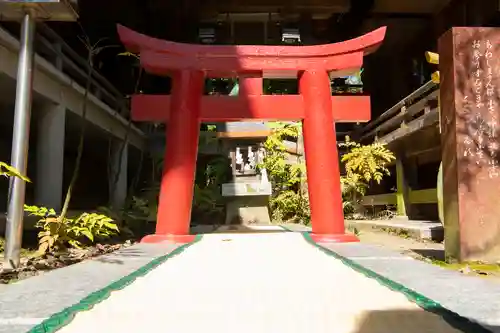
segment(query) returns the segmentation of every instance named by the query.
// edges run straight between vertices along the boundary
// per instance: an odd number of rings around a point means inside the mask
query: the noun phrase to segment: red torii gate
[[[136,121],[158,121],[168,122],[164,170],[161,183],[156,230],[156,234],[145,237],[142,242],[158,242],[169,240],[186,243],[194,238],[189,232],[200,122],[236,121],[249,119],[282,120],[302,120],[312,226],[312,236],[316,241],[345,242],[358,241],[355,235],[345,234],[342,203],[339,164],[334,122],[361,122],[370,120],[370,96],[331,96],[330,75],[343,76],[361,68],[364,55],[376,50],[385,37],[386,26],[360,37],[340,43],[311,46],[225,46],[183,44],[156,39],[138,33],[119,25],[118,32],[121,40],[128,50],[140,54],[141,66],[150,73],[162,76],[171,76],[173,81],[171,95],[135,95],[132,99],[132,119]],[[205,77],[219,78],[226,77],[240,77],[240,96],[203,96],[204,82]],[[262,77],[298,77],[300,95],[263,95]]]

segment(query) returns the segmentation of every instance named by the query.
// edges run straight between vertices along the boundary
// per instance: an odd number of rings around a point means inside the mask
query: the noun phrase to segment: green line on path
[[[84,298],[78,303],[64,309],[60,312],[56,313],[28,331],[27,333],[54,333],[71,322],[78,313],[92,309],[96,305],[107,299],[111,294],[111,293],[125,288],[138,278],[146,275],[157,267],[173,257],[180,254],[189,247],[202,239],[202,235],[197,235],[193,241],[189,243],[181,245],[168,254],[159,257],[154,259],[145,265],[134,271],[128,275],[112,283],[101,289],[90,294]]]
[[[465,333],[493,333],[479,324],[444,307],[435,301],[415,291],[410,289],[399,283],[385,277],[321,245],[315,242],[311,237],[309,232],[301,232],[306,241],[326,254],[339,260],[345,265],[369,278],[374,279],[382,285],[394,291],[399,292],[405,295],[407,299],[415,303],[424,310],[438,315],[450,325],[455,328]]]

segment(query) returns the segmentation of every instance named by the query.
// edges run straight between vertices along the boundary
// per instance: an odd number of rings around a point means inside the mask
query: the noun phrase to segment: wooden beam
[[[429,51],[425,53],[426,61],[431,64],[438,65],[439,63],[439,54],[437,53],[431,52]]]
[[[262,95],[260,96],[203,96],[201,104],[201,115],[202,121],[209,122],[239,121],[244,120],[269,120],[292,121],[304,119],[304,104],[301,95]],[[132,120],[137,121],[168,122],[171,110],[170,95],[133,95],[132,100]],[[335,122],[367,122],[370,118],[370,96],[332,96],[332,106],[333,114]]]
[[[406,119],[412,117],[421,111],[432,101],[438,99],[439,95],[439,90],[435,90],[417,102],[408,106],[409,107],[403,106],[402,109],[405,108],[404,112],[401,112],[385,122],[381,124],[362,137],[364,139],[391,128],[400,124]]]
[[[437,204],[437,191],[434,187],[434,189],[414,190],[410,190],[409,195],[409,200],[411,205],[418,204]],[[362,206],[372,206],[397,205],[397,193],[385,193],[387,194],[369,195],[364,197],[362,201]]]
[[[436,83],[430,80],[412,93],[404,98],[382,114],[369,123],[365,126],[360,128],[355,132],[356,136],[364,136],[367,132],[371,130],[375,127],[393,117],[400,112],[400,109],[408,104],[412,104],[414,100],[420,97],[436,87]]]
[[[373,206],[392,205],[396,205],[397,203],[397,198],[396,193],[386,193],[388,194],[384,194],[372,195],[364,196],[362,200],[362,205],[365,206]]]
[[[410,196],[409,194],[411,204],[435,204],[438,202],[437,199],[437,192],[436,188],[432,188],[434,189],[430,189],[418,190],[410,191]]]
[[[194,57],[190,56],[146,50],[141,52],[140,58],[142,67],[149,73],[161,76],[166,76],[171,75],[172,71],[185,70],[199,70],[205,72],[206,76],[214,78],[227,77],[232,77],[246,73],[262,73],[263,77],[270,78],[282,78],[297,77],[300,71],[309,70],[322,70],[327,71],[337,77],[343,76],[347,73],[351,73],[362,67],[364,53],[361,51],[325,57],[290,57],[286,58],[281,56],[272,57],[252,56],[248,56],[242,57],[233,55],[214,57],[210,55]]]
[[[439,123],[439,113],[437,108],[408,123],[406,127],[398,129],[390,133],[379,139],[380,143],[388,144],[392,143],[392,142],[403,138],[422,129],[435,124]]]

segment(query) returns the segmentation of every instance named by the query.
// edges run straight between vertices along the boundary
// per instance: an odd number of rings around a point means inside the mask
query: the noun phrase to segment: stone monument
[[[449,30],[439,39],[439,58],[442,150],[444,218],[445,224],[445,246],[448,259],[462,261],[500,262],[500,207],[498,198],[500,193],[499,143],[500,135],[498,124],[500,120],[500,71],[499,51],[500,45],[500,28],[464,28],[460,27]]]

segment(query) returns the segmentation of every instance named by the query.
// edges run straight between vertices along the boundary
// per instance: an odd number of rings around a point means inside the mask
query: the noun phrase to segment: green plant
[[[23,175],[20,171],[6,163],[0,161],[0,176],[11,177],[16,177],[21,179],[27,182],[31,182],[29,178]]]
[[[308,225],[310,222],[310,210],[308,197],[307,195],[303,195],[292,190],[288,190],[280,193],[273,197],[270,201],[272,220],[278,223],[288,222],[289,223],[300,223]]]
[[[229,163],[227,159],[220,156],[214,156],[206,161],[206,165],[198,166],[202,168],[203,172],[198,175],[194,188],[193,201],[193,209],[194,213],[202,218],[222,214],[223,210],[223,204],[221,190],[221,186],[227,179],[229,171]]]
[[[266,152],[263,162],[258,167],[267,170],[268,176],[272,186],[272,194],[270,200],[270,208],[273,221],[278,222],[300,222],[308,225],[310,219],[309,202],[307,194],[303,193],[300,186],[305,180],[305,165],[302,163],[289,163],[287,148],[284,143],[285,139],[297,139],[301,130],[301,123],[287,123],[273,122],[268,124],[272,131],[272,133],[263,144]]]
[[[360,180],[360,176],[355,173],[349,173],[346,175],[341,177],[341,189],[343,201],[343,208],[344,214],[352,214],[359,210],[359,202],[364,195],[365,195],[368,188],[368,184]]]
[[[194,187],[193,204],[193,208],[199,211],[206,212],[221,212],[222,208],[219,203],[219,198],[221,197],[219,187],[215,188],[211,186],[209,187],[201,188],[199,185],[195,184]]]
[[[342,156],[341,162],[345,164],[346,173],[341,179],[344,214],[350,214],[364,211],[364,209],[360,204],[361,199],[365,195],[371,181],[380,183],[385,175],[390,175],[387,165],[395,159],[394,154],[382,144],[377,142],[367,145],[362,145],[352,141],[347,136],[344,144],[338,145],[348,149],[348,152]]]
[[[99,46],[100,40],[94,44],[91,43],[89,37],[85,35],[84,37],[79,37],[87,50],[87,63],[86,80],[82,104],[81,125],[80,134],[75,165],[71,179],[67,189],[61,213],[58,218],[61,223],[66,219],[73,191],[78,179],[82,160],[85,141],[86,131],[88,121],[86,120],[88,105],[88,99],[93,79],[94,71],[94,57],[100,52],[106,48],[106,46],[103,47]]]
[[[362,145],[352,141],[347,136],[345,143],[340,145],[348,148],[349,149],[348,153],[344,154],[341,159],[341,162],[345,163],[345,167],[347,175],[355,174],[358,175],[358,180],[361,181],[369,182],[373,180],[379,183],[385,175],[390,175],[387,165],[395,159],[394,153],[387,149],[385,145],[377,142],[367,145]]]
[[[56,214],[54,209],[43,207],[25,205],[25,211],[31,215],[40,217],[35,226],[43,230],[38,233],[39,243],[38,253],[43,254],[54,251],[63,250],[69,246],[77,248],[81,248],[85,242],[93,243],[99,239],[104,239],[119,233],[119,229],[116,223],[112,219],[105,215],[94,213],[83,213],[74,218],[62,218]]]
[[[306,182],[304,163],[291,163],[288,155],[287,148],[284,142],[287,139],[296,140],[301,130],[301,123],[281,123],[269,123],[272,133],[263,144],[267,154],[259,167],[267,170],[273,189],[273,193],[270,200],[270,207],[273,221],[279,222],[290,221],[306,223],[310,222],[310,215],[308,195],[302,190],[301,185]],[[384,176],[390,174],[387,165],[395,159],[394,154],[382,144],[376,143],[364,145],[351,141],[347,137],[346,142],[340,145],[348,150],[342,157],[341,162],[345,163],[346,174],[341,179],[344,214],[352,214],[360,209],[359,201],[366,193],[370,181],[380,182]]]
[[[220,156],[214,156],[204,161],[198,160],[197,171],[197,176],[195,181],[192,204],[194,217],[212,217],[223,212],[223,205],[221,191],[221,184],[225,182],[228,172],[229,163],[227,159]],[[123,222],[127,225],[131,225],[138,222],[155,222],[158,209],[158,202],[160,186],[160,178],[156,176],[162,173],[163,165],[163,160],[159,159],[155,164],[153,172],[153,184],[141,190],[139,194],[133,197],[129,206],[123,212],[122,216]]]
[[[16,177],[26,182],[31,182],[29,178],[23,175],[20,171],[8,164],[4,162],[0,161],[0,176],[9,177]],[[0,238],[0,253],[4,252],[5,242],[4,238]]]

